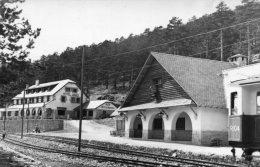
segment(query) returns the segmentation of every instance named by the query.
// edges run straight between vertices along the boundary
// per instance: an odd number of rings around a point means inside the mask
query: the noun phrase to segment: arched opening
[[[164,139],[164,124],[163,119],[158,113],[154,118],[152,125],[152,130],[150,130],[150,133],[149,138],[154,139]]]
[[[143,128],[142,121],[140,117],[136,117],[134,121],[133,130],[133,137],[136,138],[142,138],[142,134]]]
[[[192,123],[190,118],[188,114],[184,112],[177,117],[177,119],[175,123],[175,130],[172,131],[172,140],[179,141],[191,141],[192,139]]]

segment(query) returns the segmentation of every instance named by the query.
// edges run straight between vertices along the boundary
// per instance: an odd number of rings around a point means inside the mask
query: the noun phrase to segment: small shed
[[[111,101],[107,100],[96,100],[94,101],[90,101],[87,107],[87,103],[84,103],[83,106],[83,110],[82,115],[83,119],[96,119],[109,117],[117,108],[115,104]],[[74,110],[78,112],[78,119],[79,117],[80,106],[79,106],[74,109]]]

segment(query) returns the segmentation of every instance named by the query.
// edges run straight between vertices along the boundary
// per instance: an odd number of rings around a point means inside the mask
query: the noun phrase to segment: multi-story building
[[[5,117],[8,118],[13,119],[21,117],[23,115],[28,118],[55,119],[55,118],[66,119],[72,118],[73,119],[78,117],[78,113],[73,110],[75,108],[80,105],[80,99],[81,91],[74,81],[68,79],[52,82],[40,84],[38,79],[35,84],[26,89],[12,99],[13,104],[7,108],[1,110],[0,115],[1,118]],[[83,94],[83,101],[86,101],[86,96]]]

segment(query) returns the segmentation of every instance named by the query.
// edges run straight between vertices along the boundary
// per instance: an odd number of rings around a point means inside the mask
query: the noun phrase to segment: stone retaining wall
[[[24,133],[27,133],[27,128],[28,130],[28,132],[33,132],[31,131],[35,130],[36,125],[39,127],[42,132],[50,131],[63,130],[64,128],[63,124],[63,120],[39,119],[24,119],[23,124],[23,129]],[[6,121],[1,120],[0,123],[0,133],[4,130],[4,126],[7,133],[21,133],[22,121],[23,120],[4,120]]]

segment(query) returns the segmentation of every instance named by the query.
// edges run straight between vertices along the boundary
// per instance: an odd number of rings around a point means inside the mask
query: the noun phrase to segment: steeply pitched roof
[[[214,60],[204,59],[191,57],[160,53],[155,52],[151,52],[150,56],[149,56],[134,85],[126,99],[126,101],[130,101],[137,87],[136,84],[139,84],[148,68],[149,64],[152,59],[156,59],[163,67],[176,81],[192,99],[198,106],[212,107],[221,108],[225,108],[225,103],[223,83],[222,77],[217,74],[221,74],[222,70],[223,70],[235,67],[234,65],[227,62],[223,62]]]
[[[62,80],[58,81],[50,82],[37,85],[33,85],[29,87],[29,89],[33,89],[45,87],[49,86],[56,85],[51,91],[40,92],[36,93],[37,92],[30,94],[26,94],[25,97],[27,98],[43,96],[53,95],[67,84],[70,83],[75,83],[74,81],[67,79],[66,80]],[[20,94],[16,95],[13,99],[18,99],[23,98],[23,90]]]

